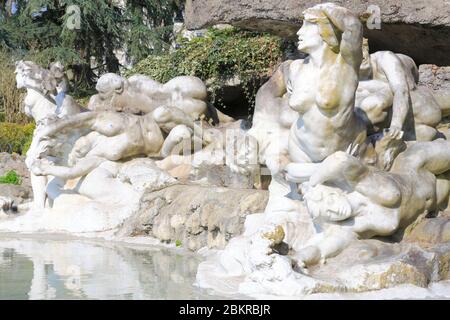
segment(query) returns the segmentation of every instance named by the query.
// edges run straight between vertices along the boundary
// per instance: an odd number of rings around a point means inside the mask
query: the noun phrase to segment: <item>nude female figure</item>
[[[288,89],[291,93],[289,99],[289,106],[300,114],[298,119],[292,126],[289,139],[289,154],[292,162],[320,162],[335,151],[347,149],[350,145],[363,143],[366,136],[365,125],[355,112],[354,106],[359,70],[362,59],[362,25],[356,16],[344,8],[329,3],[316,6],[305,11],[303,25],[297,34],[299,38],[299,50],[310,54],[306,59],[293,61],[290,65]]]

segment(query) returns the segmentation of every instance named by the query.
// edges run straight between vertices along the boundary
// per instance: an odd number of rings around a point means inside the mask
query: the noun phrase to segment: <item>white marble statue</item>
[[[197,279],[200,286],[224,289],[250,294],[302,295],[326,288],[354,288],[359,279],[352,281],[327,274],[328,278],[309,276],[311,270],[320,275],[320,269],[327,260],[363,239],[379,236],[389,236],[402,231],[419,217],[446,207],[449,200],[450,143],[441,139],[430,141],[438,137],[435,127],[441,120],[441,108],[430,93],[417,86],[417,67],[409,57],[386,52],[369,55],[366,46],[363,54],[362,23],[349,10],[327,2],[305,10],[303,26],[298,33],[300,50],[310,55],[304,59],[284,62],[258,93],[253,128],[248,132],[258,140],[260,162],[266,164],[272,173],[272,181],[269,187],[270,197],[265,212],[247,217],[244,234],[232,240],[226,248],[200,265]],[[357,272],[365,274],[364,267]],[[281,151],[278,155],[270,149]],[[294,116],[289,108],[298,114]],[[320,267],[310,268],[318,263]],[[275,131],[283,132],[276,136]]]
[[[305,200],[307,208],[313,219],[318,220],[323,230],[310,240],[311,246],[315,246],[318,250],[306,249],[306,251],[320,256],[306,256],[300,251],[300,255],[306,264],[334,256],[346,247],[353,238],[370,238],[374,236],[389,236],[413,223],[419,215],[437,212],[441,208],[447,206],[449,200],[450,184],[448,173],[450,169],[450,142],[441,139],[430,142],[418,142],[412,145],[396,158],[389,173],[366,165],[356,158],[343,152],[336,152],[325,159],[314,172],[305,186]]]
[[[319,162],[335,151],[344,151],[352,144],[360,144],[364,142],[366,129],[364,124],[354,111],[355,94],[358,84],[359,69],[362,59],[362,25],[358,19],[347,10],[341,7],[331,5],[315,6],[305,11],[303,25],[297,34],[299,38],[298,49],[310,55],[303,60],[296,60],[290,64],[289,81],[289,106],[300,114],[296,122],[292,127],[289,142],[289,152],[290,160],[294,162]]]
[[[35,175],[48,176],[54,176],[64,179],[72,179],[84,176],[96,168],[104,161],[118,161],[140,156],[152,157],[169,156],[172,150],[185,139],[190,139],[194,132],[195,122],[178,108],[161,107],[148,114],[140,116],[132,114],[109,111],[95,112],[88,112],[70,117],[50,125],[44,130],[40,132],[38,139],[42,139],[39,143],[49,140],[65,131],[87,129],[89,133],[79,138],[76,142],[68,157],[68,166],[55,165],[44,159],[35,161],[32,166],[32,171]],[[162,133],[166,131],[167,137]]]
[[[93,111],[117,111],[136,114],[147,114],[162,106],[173,107],[179,108],[195,120],[205,116],[209,113],[207,102],[207,89],[204,83],[199,78],[191,76],[182,76],[176,77],[164,84],[162,84],[148,77],[141,75],[134,75],[127,79],[115,74],[107,73],[99,78],[96,87],[98,94],[93,96],[89,101],[88,108]],[[213,111],[220,122],[227,122],[234,120],[215,109]]]
[[[82,112],[83,108],[70,96],[66,95],[67,87],[67,81],[63,72],[63,66],[57,62],[52,64],[49,70],[43,68],[30,61],[19,61],[16,65],[16,75],[17,89],[25,88],[27,91],[24,102],[24,109],[26,114],[34,119],[36,124],[35,135],[49,124],[60,118],[65,118]],[[45,208],[46,196],[45,190],[48,182],[47,177],[42,176],[38,177],[31,173],[31,181],[33,189],[33,205],[36,210]],[[41,152],[37,139],[33,139],[32,143],[27,154],[26,164],[30,170],[33,163]],[[59,147],[59,156],[68,149]],[[76,136],[71,137],[76,139]]]

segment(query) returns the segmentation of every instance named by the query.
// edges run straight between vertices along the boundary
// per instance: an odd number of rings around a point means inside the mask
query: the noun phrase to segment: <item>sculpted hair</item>
[[[311,8],[304,11],[303,16],[303,20],[313,23],[318,25],[320,35],[323,40],[330,48],[334,53],[340,53],[340,44],[342,36],[342,32],[341,32],[334,26],[330,20],[325,14],[324,12],[316,8]]]

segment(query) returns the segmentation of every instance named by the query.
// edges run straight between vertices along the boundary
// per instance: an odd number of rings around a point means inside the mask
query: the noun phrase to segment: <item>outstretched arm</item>
[[[99,114],[95,112],[84,112],[86,113],[77,114],[70,117],[66,119],[62,119],[52,123],[42,130],[38,134],[40,138],[45,137],[49,137],[53,136],[59,132],[68,128],[78,129],[79,128],[92,128]]]
[[[51,164],[46,160],[36,160],[33,164],[31,169],[33,173],[37,176],[49,176],[47,175],[58,177],[66,180],[73,179],[84,176],[88,174],[93,170],[99,166],[105,159],[91,156],[91,157],[85,159],[81,159],[74,167],[56,166]]]

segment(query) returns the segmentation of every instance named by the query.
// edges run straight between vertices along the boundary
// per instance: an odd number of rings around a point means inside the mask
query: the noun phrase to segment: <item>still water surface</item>
[[[215,299],[230,298],[218,296],[194,286],[197,267],[201,260],[198,256],[183,251],[149,246],[144,247],[113,243],[84,240],[75,240],[31,238],[17,238],[0,236],[0,299]]]

